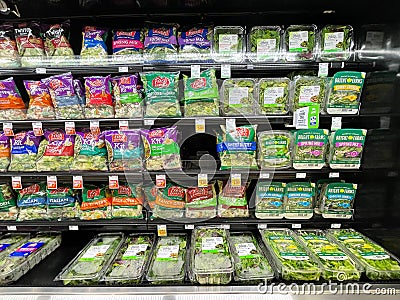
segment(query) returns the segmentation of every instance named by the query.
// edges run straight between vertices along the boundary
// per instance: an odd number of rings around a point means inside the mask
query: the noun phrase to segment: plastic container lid
[[[258,133],[258,162],[261,169],[283,169],[291,167],[291,159],[292,137],[291,133],[288,131],[282,131],[277,130],[273,131],[264,131]]]
[[[258,81],[256,88],[258,114],[263,115],[284,115],[289,112],[290,98],[289,91],[290,93],[290,82],[289,78],[282,77],[284,78],[263,78]]]
[[[215,61],[222,62],[239,62],[243,61],[244,57],[245,47],[245,32],[243,27],[239,26],[215,26],[214,29],[214,33],[213,54]]]
[[[220,98],[221,100],[221,109],[222,115],[230,116],[255,115],[256,99],[256,82],[254,78],[231,78],[224,80],[222,85]]]
[[[248,59],[252,62],[259,62],[276,61],[280,58],[280,53],[282,33],[282,28],[279,26],[256,26],[251,28],[251,29],[247,36],[247,55]]]
[[[19,233],[8,233],[0,237],[0,261],[5,257],[9,255],[12,252],[19,246],[23,245],[23,244],[30,236],[29,234]]]
[[[317,56],[317,48],[319,43],[317,35],[317,26],[313,24],[308,25],[292,25],[286,28],[283,41],[285,53],[285,61],[314,61]]]
[[[255,192],[256,194],[256,204],[255,217],[262,219],[282,219],[284,216],[284,199],[286,187],[286,183],[278,182],[267,182],[259,181],[257,183]]]

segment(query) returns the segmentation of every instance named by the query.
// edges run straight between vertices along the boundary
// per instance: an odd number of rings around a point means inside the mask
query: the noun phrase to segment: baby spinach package
[[[248,52],[247,54],[251,62],[259,62],[276,61],[279,59],[281,39],[282,30],[280,26],[256,26],[252,27],[248,35]]]
[[[221,90],[221,111],[222,115],[227,116],[250,116],[255,114],[256,110],[255,92],[256,82],[253,78],[234,78],[224,80]]]
[[[325,101],[326,81],[327,79],[313,76],[298,76],[294,78],[294,84],[293,101],[292,99],[293,107],[293,111],[295,111],[299,108],[318,104],[320,108],[320,111],[322,111],[324,106]]]
[[[290,219],[310,219],[313,215],[313,208],[315,196],[315,184],[308,182],[291,182],[286,185],[285,204],[285,218]]]
[[[286,188],[286,183],[278,182],[265,182],[259,181],[256,186],[256,207],[255,216],[260,219],[280,219],[284,217],[284,199]]]
[[[285,61],[314,61],[317,56],[317,34],[316,36],[317,26],[312,24],[310,25],[292,25],[288,27],[285,31],[285,37],[284,41],[285,47]]]
[[[214,48],[213,46],[214,59],[218,62],[240,62],[244,59],[245,45],[245,31],[243,27],[237,26],[216,26],[214,29]]]
[[[352,53],[351,52],[354,44],[353,37],[353,27],[350,25],[326,25],[321,31],[321,50],[320,59],[323,61],[345,61],[350,59]]]
[[[42,182],[40,183],[31,185],[18,191],[18,195],[17,204],[20,210],[18,217],[18,221],[47,219],[47,206],[46,187],[46,183]]]
[[[261,78],[257,84],[258,104],[258,114],[265,115],[283,115],[288,113],[289,109],[289,94],[290,82],[289,78]]]
[[[79,204],[76,197],[74,190],[68,186],[63,187],[59,187],[56,189],[47,189],[47,193],[48,219],[73,219],[79,217]]]

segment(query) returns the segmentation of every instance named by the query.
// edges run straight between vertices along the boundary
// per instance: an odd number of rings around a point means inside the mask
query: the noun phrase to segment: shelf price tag
[[[67,121],[69,122],[65,122],[65,130],[66,134],[70,135],[74,135],[76,134],[75,127],[75,122],[71,121]]]
[[[144,125],[149,126],[150,126],[154,125],[154,121],[155,123],[154,119],[144,119]]]
[[[235,174],[231,174],[231,186],[234,187],[241,187],[241,174],[239,173]]]
[[[296,179],[302,179],[306,178],[306,173],[302,172],[300,173],[296,173]]]
[[[47,188],[50,189],[57,189],[57,176],[49,175],[51,176],[47,176]]]
[[[335,131],[342,128],[342,117],[332,117],[331,127],[331,131]]]
[[[79,226],[75,225],[69,225],[69,230],[72,231],[78,231],[79,230]]]
[[[167,235],[167,225],[157,225],[157,233],[159,237],[166,237]]]
[[[329,64],[327,63],[319,63],[318,77],[327,77],[328,75],[329,68]]]
[[[22,189],[22,185],[21,176],[12,176],[11,181],[12,179],[12,187],[14,190],[18,190]]]
[[[127,66],[121,66],[118,68],[118,72],[121,73],[127,73],[129,70]]]
[[[230,228],[230,224],[224,224],[221,226],[225,229],[229,230]]]
[[[257,225],[258,229],[267,229],[267,224],[259,224]]]
[[[83,177],[79,175],[75,176],[73,176],[73,189],[83,189]]]
[[[46,68],[43,68],[39,67],[35,69],[35,72],[38,74],[46,74],[47,72]]]
[[[198,187],[200,188],[209,186],[208,185],[208,178],[207,174],[198,174]]]
[[[100,130],[99,121],[90,121],[90,129],[93,134],[100,134]]]
[[[160,175],[156,175],[156,187],[159,188],[165,188],[166,186],[166,175],[162,174],[158,174]]]
[[[33,130],[35,136],[41,136],[43,135],[42,122],[32,122],[32,126]]]
[[[195,119],[195,132],[198,133],[205,133],[205,119],[201,118],[197,118],[199,119]]]
[[[221,67],[221,78],[231,78],[231,65],[227,64],[222,64]]]
[[[262,179],[269,179],[271,178],[271,174],[263,171],[260,171],[260,173],[259,178]]]
[[[340,229],[341,228],[341,224],[339,223],[332,223],[331,225],[331,229]]]
[[[309,106],[300,108],[295,111],[293,121],[294,119],[294,125],[296,129],[311,129],[318,128],[319,126],[319,112],[320,108],[319,105],[311,105]]]
[[[110,175],[109,178],[109,188],[112,189],[119,189],[119,180],[118,175]]]
[[[301,227],[301,224],[293,224],[291,225],[292,229],[301,229],[302,225]]]
[[[226,119],[225,124],[227,133],[228,132],[235,132],[236,130],[236,120],[234,119]]]
[[[200,65],[191,65],[191,78],[200,78]]]
[[[7,123],[3,123],[3,130],[5,135],[8,136],[14,136],[13,128],[13,124],[9,122],[5,122]]]
[[[17,227],[15,226],[7,226],[7,230],[10,231],[17,231]]]
[[[129,122],[126,120],[123,120],[119,121],[119,130],[129,130]]]
[[[185,224],[185,229],[189,230],[193,230],[194,229],[194,225],[192,224]]]
[[[339,172],[330,172],[329,174],[329,178],[339,178],[340,175]]]

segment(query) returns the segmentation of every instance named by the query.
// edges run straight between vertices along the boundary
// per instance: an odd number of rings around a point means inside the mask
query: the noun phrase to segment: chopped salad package
[[[178,219],[184,217],[185,209],[185,196],[186,190],[182,187],[168,182],[165,188],[160,188],[157,193],[153,214],[154,218],[173,219]]]
[[[142,218],[143,216],[142,212],[143,202],[143,197],[142,192],[141,185],[135,185],[128,183],[120,184],[119,189],[114,189],[111,191],[112,213],[113,218]]]
[[[258,162],[261,169],[278,169],[289,168],[291,165],[292,137],[289,131],[263,131],[258,134]]]
[[[10,165],[11,155],[10,138],[3,133],[5,132],[0,132],[0,172],[5,172],[9,166]]]
[[[178,144],[178,130],[176,126],[171,127],[157,128],[148,130],[146,129],[141,129],[141,134],[144,150],[145,168],[150,171],[161,170],[166,170],[181,169],[180,148]]]
[[[111,80],[113,84],[113,92],[115,99],[115,118],[139,118],[143,116],[143,100],[137,88],[138,80],[138,75],[126,75],[118,77],[112,78]]]
[[[80,219],[85,220],[106,219],[110,219],[112,216],[112,203],[111,196],[109,190],[105,186],[85,185],[82,194],[82,202],[80,208]]]
[[[148,28],[145,29],[144,48],[144,59],[147,61],[175,61],[178,47],[178,42],[176,37],[177,33],[177,25],[172,24],[149,24]]]
[[[285,218],[290,219],[310,219],[313,215],[313,209],[315,197],[315,184],[308,182],[291,182],[286,184],[285,205]]]
[[[56,189],[47,189],[47,210],[49,219],[73,219],[79,217],[79,204],[76,197],[74,190],[68,186],[63,187],[59,187]]]
[[[294,135],[294,142],[293,167],[296,169],[320,169],[325,166],[325,157],[327,152],[328,146],[328,140],[329,134],[328,130],[324,129],[305,129],[296,131]]]
[[[8,184],[1,184],[0,187],[0,220],[16,220],[18,215],[19,209],[17,208],[16,199],[15,195],[10,185]]]
[[[15,67],[19,66],[19,58],[18,51],[15,39],[14,28],[12,24],[4,24],[0,26],[0,67]]]
[[[257,183],[256,190],[256,207],[255,216],[260,219],[282,219],[284,216],[284,198],[286,190],[286,183],[278,182],[261,182],[261,181]]]
[[[221,111],[222,115],[227,116],[245,116],[254,115],[256,110],[255,92],[256,82],[253,78],[236,78],[234,79],[228,79],[224,80],[221,90]]]
[[[93,59],[101,59],[106,57],[108,53],[107,52],[107,47],[105,42],[107,37],[107,30],[95,27],[96,26],[84,26],[82,34],[83,36],[81,54],[82,58],[86,58],[90,60]]]
[[[104,77],[102,76],[97,76],[85,77],[85,93],[86,97],[85,116],[87,118],[114,118],[114,105],[112,97],[112,90],[110,78],[110,75]]]
[[[129,29],[125,30],[117,30],[113,32],[112,49],[114,55],[119,55],[124,56],[142,54],[144,46],[144,35],[142,30],[136,29]]]
[[[200,60],[209,59],[211,54],[211,50],[213,39],[213,30],[211,26],[205,26],[199,25],[192,27],[184,27],[178,31],[178,35],[179,51],[179,55],[180,60],[189,61],[195,61]]]
[[[23,120],[27,118],[26,113],[26,108],[25,104],[17,87],[12,77],[6,79],[0,80],[0,120]]]
[[[186,218],[211,218],[216,217],[217,197],[214,185],[209,183],[207,187],[191,187],[187,188],[186,193]]]
[[[70,135],[66,134],[64,130],[60,129],[54,130],[46,130],[44,133],[44,138],[41,142],[38,150],[37,161],[36,165],[39,172],[44,171],[68,171],[73,163],[74,157],[74,151],[75,135]]]
[[[47,219],[47,206],[46,187],[46,183],[42,182],[40,183],[31,185],[18,191],[17,205],[20,209],[18,217],[18,221]]]
[[[219,188],[218,203],[218,217],[230,218],[237,217],[241,218],[245,218],[249,216],[248,204],[246,194],[247,187],[247,183],[243,182],[237,187],[232,185],[231,181],[229,180],[225,182],[218,181]]]
[[[23,131],[16,134],[11,138],[11,161],[8,171],[27,172],[37,171],[36,164],[37,157],[39,146],[41,140],[41,136],[35,136],[34,131]]]
[[[44,25],[43,28],[44,44],[45,52],[48,58],[51,58],[52,63],[62,62],[67,59],[70,59],[74,57],[74,53],[69,42],[69,38],[70,24],[68,20],[60,24]]]
[[[41,60],[45,57],[44,45],[43,41],[41,37],[41,28],[38,22],[33,21],[28,23],[17,23],[15,30],[15,35],[17,47],[21,62],[21,65],[24,67],[34,66],[40,64]]]
[[[44,83],[40,81],[28,80],[24,80],[23,82],[29,97],[29,106],[27,111],[27,115],[28,119],[39,120],[46,120],[55,119],[55,112],[51,96],[47,87]]]
[[[140,130],[109,130],[103,132],[106,144],[108,156],[109,167],[110,171],[117,171],[142,170],[142,150],[140,140]]]

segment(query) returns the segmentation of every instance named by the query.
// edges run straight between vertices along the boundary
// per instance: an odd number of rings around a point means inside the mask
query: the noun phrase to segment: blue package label
[[[43,242],[29,242],[20,247],[9,255],[11,257],[26,257],[28,256],[39,249],[46,244]]]
[[[0,244],[0,252],[1,252],[8,248],[11,244]]]
[[[225,142],[217,144],[217,152],[230,151],[256,151],[256,146],[257,146],[256,142]]]

